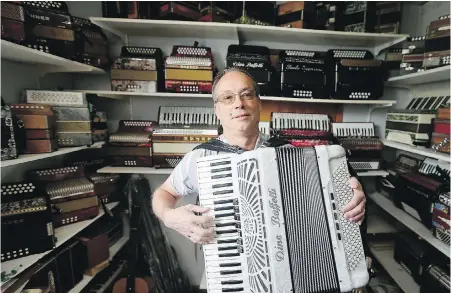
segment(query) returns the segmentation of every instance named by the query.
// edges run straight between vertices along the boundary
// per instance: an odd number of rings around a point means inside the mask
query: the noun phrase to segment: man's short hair
[[[225,69],[219,73],[218,74],[214,79],[212,86],[212,93],[213,101],[216,102],[217,100],[215,93],[215,91],[217,84],[226,73],[231,72],[240,72],[248,76],[252,81],[253,86],[253,90],[255,91],[257,97],[261,96],[260,95],[259,88],[257,83],[249,72],[243,68],[237,67],[231,67]]]

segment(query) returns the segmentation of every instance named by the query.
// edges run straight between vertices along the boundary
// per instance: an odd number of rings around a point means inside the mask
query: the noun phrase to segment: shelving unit
[[[55,152],[39,154],[27,154],[21,155],[16,159],[1,161],[0,164],[1,168],[20,164],[29,162],[57,156],[74,152],[90,148],[99,148],[106,142],[98,142],[91,145],[93,146],[87,147],[89,146],[69,147],[61,148]]]
[[[383,209],[392,216],[408,228],[414,232],[441,252],[448,257],[450,257],[450,246],[446,244],[434,237],[431,231],[426,228],[423,224],[411,216],[395,206],[393,202],[381,194],[377,192],[373,192],[368,195],[369,198]]]
[[[90,17],[90,19],[93,23],[125,40],[131,36],[159,37],[174,38],[180,37],[201,38],[224,39],[239,39],[241,43],[248,42],[265,41],[288,43],[301,43],[307,45],[326,46],[341,48],[346,43],[346,47],[363,48],[376,52],[403,41],[409,35],[397,34],[361,33],[305,29],[287,28],[272,26],[264,26],[241,24],[211,22],[207,24],[202,22],[157,20],[133,19]]]
[[[107,74],[104,70],[88,65],[67,59],[47,53],[33,49],[1,39],[1,58],[7,60],[21,63],[38,65],[40,70],[44,71],[45,73],[52,72],[74,72],[94,74]]]
[[[451,65],[446,65],[448,66],[444,66],[428,70],[421,72],[415,73],[389,78],[387,82],[387,86],[400,87],[406,87],[414,85],[425,84],[435,82],[446,81],[450,81],[450,75]]]
[[[93,223],[104,215],[103,209],[100,209],[99,215],[91,220],[87,220],[59,227],[55,229],[55,234],[57,241],[54,249],[59,247],[72,238],[81,231]],[[4,262],[1,263],[2,274],[5,271],[8,275],[12,270],[16,270],[15,276],[11,276],[11,278],[14,278],[29,267],[45,256],[54,250],[49,250],[40,254],[36,254]],[[120,202],[113,202],[105,205],[110,209],[112,209],[117,206]],[[2,282],[1,286],[8,282],[7,282]]]
[[[400,150],[409,152],[440,160],[447,162],[451,162],[451,160],[450,155],[445,153],[437,152],[429,148],[417,146],[414,146],[406,144],[395,142],[387,140],[382,140],[384,145],[390,147]]]

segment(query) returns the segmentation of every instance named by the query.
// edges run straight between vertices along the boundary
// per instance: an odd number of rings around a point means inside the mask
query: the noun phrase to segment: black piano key
[[[212,188],[217,188],[228,187],[233,186],[233,183],[225,183],[221,184],[218,184],[212,185]]]
[[[218,223],[214,225],[217,227],[224,227],[231,226],[236,227],[237,224],[233,222],[228,222],[226,223]]]
[[[233,210],[233,206],[224,206],[222,207],[215,207],[214,210],[217,211],[232,210]]]
[[[228,230],[223,230],[214,232],[218,235],[223,234],[237,233],[236,232],[238,231],[235,229],[230,229]]]
[[[226,288],[221,290],[223,291],[221,292],[243,292],[244,290],[244,288]]]
[[[233,169],[230,167],[226,167],[224,168],[220,168],[211,170],[211,173],[215,173],[225,171],[230,171]]]
[[[241,266],[241,263],[222,263],[224,264],[219,264],[219,267],[230,267]],[[229,283],[232,284],[239,284],[237,283]],[[222,281],[225,282],[229,282],[227,281]]]
[[[211,176],[211,179],[215,179],[222,178],[232,177],[232,174],[224,174],[220,175],[217,175]]]
[[[233,193],[233,189],[231,190],[227,190],[217,191],[213,192],[213,195],[229,194]]]
[[[242,273],[242,270],[230,270],[226,271],[221,271],[220,274],[223,275],[235,274],[239,274]],[[235,255],[232,256],[239,256],[239,254]]]
[[[238,249],[238,246],[231,246],[227,247],[220,247],[219,246],[218,251],[225,251],[234,249]]]
[[[234,200],[232,199],[228,200],[222,200],[214,201],[214,204],[222,204],[233,203],[234,205]]]
[[[237,243],[237,239],[225,239],[221,240],[217,240],[217,244],[224,244]]]
[[[228,213],[217,215],[215,215],[215,218],[219,218],[226,217],[234,216],[235,215],[234,211],[233,213]]]

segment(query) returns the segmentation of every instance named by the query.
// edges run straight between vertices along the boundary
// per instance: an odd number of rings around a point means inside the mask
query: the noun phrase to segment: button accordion
[[[284,50],[279,53],[279,60],[281,68],[281,92],[283,96],[305,98],[329,98],[330,95],[327,93],[326,82],[325,61],[324,57],[319,52],[292,50]]]
[[[382,60],[375,60],[371,52],[362,50],[329,50],[326,57],[327,75],[327,85],[332,98],[337,99],[342,99],[375,100],[381,98],[383,94],[385,78],[383,64]]]
[[[382,141],[376,137],[375,132],[374,123],[355,122],[357,123],[332,123],[332,130],[334,137],[338,139],[338,143],[346,149],[350,164],[354,170],[362,171],[373,170],[377,170],[381,168],[381,152],[383,148]]]
[[[430,69],[451,64],[450,45],[450,15],[440,17],[438,19],[431,22],[428,27],[425,42],[425,49],[423,63],[423,67],[426,69]]]
[[[268,95],[274,90],[272,86],[275,72],[271,65],[270,55],[270,51],[267,47],[261,46],[239,45],[229,45],[226,60],[226,68],[236,67],[245,69],[253,78],[258,85],[261,96]]]
[[[433,206],[432,217],[433,233],[435,237],[443,242],[448,245],[450,245],[450,207],[451,203],[450,198],[450,191],[443,193],[439,195],[435,202]]]
[[[160,48],[150,47],[144,47],[124,46],[121,50],[121,54],[120,58],[116,59],[113,64],[111,69],[112,89],[114,91],[139,92],[146,92],[150,93],[162,91],[164,90],[164,75],[163,54]]]
[[[429,147],[433,130],[433,126],[432,123],[436,116],[436,112],[440,107],[444,107],[450,100],[450,96],[436,96],[434,97],[417,97],[411,100],[405,110],[391,110],[387,112],[386,121],[385,138],[388,140],[412,145],[416,145]]]
[[[25,136],[24,123],[12,112],[11,107],[4,102],[3,98],[1,98],[1,161],[15,159],[19,157],[19,155],[23,153],[25,146]]]
[[[184,155],[200,144],[218,136],[219,121],[217,118],[213,108],[205,107],[180,107],[164,106],[159,109],[158,127],[153,131],[153,159],[155,168],[174,168],[180,162]]]
[[[403,75],[418,72],[424,71],[423,65],[425,48],[425,36],[417,36],[413,37],[405,39],[407,40],[403,43],[402,56],[402,62],[400,65],[400,74]]]
[[[330,120],[328,116],[324,114],[311,114],[291,113],[271,112],[271,125],[270,127],[273,135],[279,138],[288,140],[293,146],[301,147],[305,146],[324,145],[331,144],[332,138],[330,131]]]
[[[171,92],[202,93],[211,93],[212,89],[214,65],[214,59],[210,47],[184,46],[174,46],[170,56],[166,57],[164,64],[165,68],[165,85],[166,91]]]
[[[450,153],[450,110],[451,110],[448,103],[445,107],[437,109],[436,117],[433,123],[433,130],[431,143],[431,147],[433,150],[445,153]]]
[[[197,172],[199,180],[199,201],[201,206],[211,208],[206,214],[213,217],[214,240],[203,246],[205,259],[207,291],[211,293],[224,292],[347,292],[366,285],[369,278],[358,224],[349,222],[341,211],[354,195],[348,184],[349,175],[344,149],[337,145],[306,148],[285,147],[275,148],[262,148],[237,155],[225,154],[202,157],[197,162]]]

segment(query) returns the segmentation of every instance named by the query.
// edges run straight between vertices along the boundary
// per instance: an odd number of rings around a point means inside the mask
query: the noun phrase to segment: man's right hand
[[[197,216],[193,212],[202,213],[206,213],[210,209],[191,204],[190,204],[173,209],[168,209],[164,211],[162,220],[167,227],[173,229],[190,240],[195,243],[205,244],[213,240],[213,228],[211,228],[213,221],[212,217],[204,215]]]

